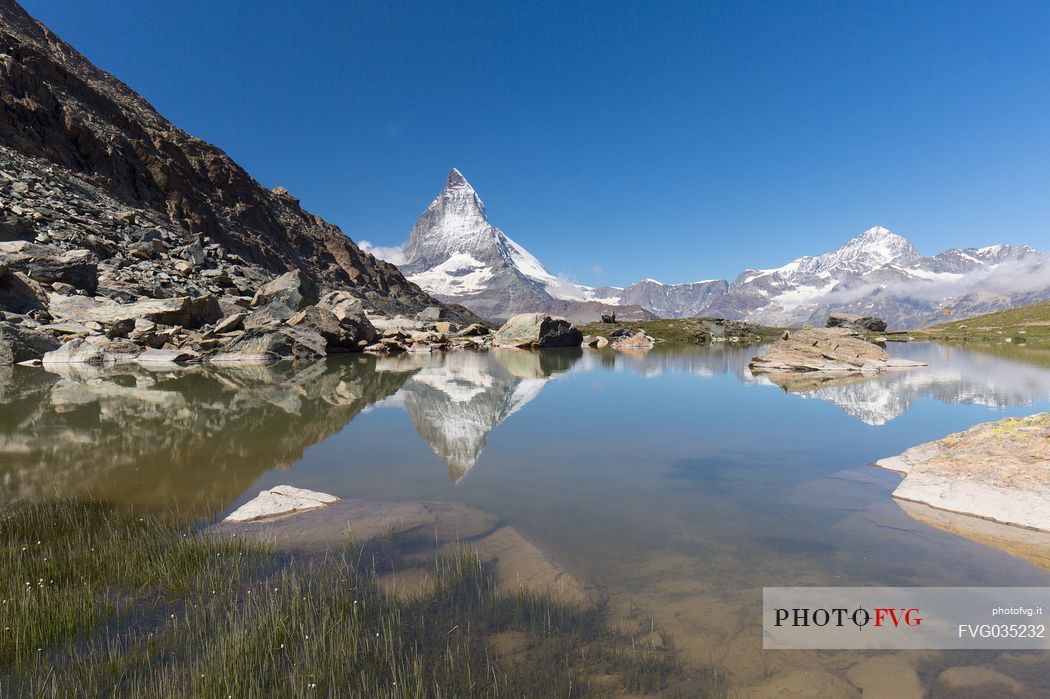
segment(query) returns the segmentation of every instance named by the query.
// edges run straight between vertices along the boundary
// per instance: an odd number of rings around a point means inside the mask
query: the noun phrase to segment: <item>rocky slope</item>
[[[617,312],[621,317],[646,318],[653,315],[636,306],[623,306],[618,298],[604,299],[594,290],[565,281],[549,273],[534,256],[490,223],[485,205],[475,190],[458,170],[454,169],[449,173],[444,188],[417,220],[403,249],[406,260],[400,266],[409,279],[442,300],[460,303],[481,316],[490,319],[505,319],[518,313],[539,312],[565,317],[575,322],[597,320],[603,312]]]
[[[196,295],[204,291],[234,295],[250,293],[261,281],[292,269],[300,270],[307,287],[348,290],[368,305],[388,311],[414,311],[436,303],[392,266],[362,251],[336,227],[306,211],[283,189],[266,190],[218,148],[177,129],[123,83],[96,67],[10,0],[0,0],[0,187],[4,187],[0,212],[0,241],[30,241],[47,246],[90,251],[99,261],[98,288],[80,287],[79,291],[119,300],[145,296]]]

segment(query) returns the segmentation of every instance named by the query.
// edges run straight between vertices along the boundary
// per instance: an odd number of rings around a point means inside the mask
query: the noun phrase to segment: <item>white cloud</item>
[[[819,302],[825,304],[847,304],[867,299],[872,293],[880,293],[882,297],[912,301],[945,302],[977,291],[999,295],[1026,294],[1050,288],[1050,265],[1044,256],[1034,259],[1005,262],[987,269],[973,271],[963,275],[945,275],[941,278],[927,279],[917,279],[892,283],[884,288],[878,283],[860,283],[844,288],[836,288],[820,298]]]
[[[406,263],[407,259],[402,246],[394,246],[386,247],[373,245],[370,241],[362,240],[357,243],[362,250],[395,265],[401,265]]]

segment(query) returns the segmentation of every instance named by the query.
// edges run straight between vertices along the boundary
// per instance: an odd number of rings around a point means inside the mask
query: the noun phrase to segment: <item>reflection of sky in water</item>
[[[1050,369],[977,352],[919,344],[889,346],[892,353],[929,362],[929,367],[879,376],[871,381],[822,386],[795,393],[750,376],[746,365],[754,350],[731,347],[633,355],[577,351],[473,353],[340,359],[296,370],[287,367],[165,373],[129,368],[96,376],[58,376],[19,368],[0,377],[0,492],[6,499],[92,493],[110,499],[153,505],[208,502],[229,510],[272,484],[286,483],[354,498],[462,501],[495,514],[579,573],[634,601],[671,628],[679,645],[701,651],[748,637],[763,585],[1048,585],[1050,575],[1024,560],[922,524],[903,513],[889,497],[899,477],[866,464],[986,420],[1047,409],[1050,404]]]

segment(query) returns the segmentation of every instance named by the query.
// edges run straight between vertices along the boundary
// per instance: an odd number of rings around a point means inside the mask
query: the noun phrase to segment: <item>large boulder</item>
[[[49,334],[26,328],[6,322],[0,322],[0,366],[10,365],[25,361],[41,358],[48,352],[58,349],[61,343]]]
[[[555,347],[579,347],[583,337],[582,332],[564,318],[555,318],[543,313],[526,313],[513,316],[496,333],[493,345],[499,347],[538,348]]]
[[[364,345],[370,344],[376,339],[376,331],[363,313],[359,315],[345,314],[342,320],[338,319],[332,311],[316,306],[308,306],[287,319],[288,326],[302,326],[316,331],[326,340],[328,353],[356,352],[361,350]]]
[[[869,316],[862,316],[844,313],[833,313],[827,317],[826,326],[829,328],[841,327],[864,332],[872,332],[877,333],[884,332],[887,328],[887,323],[880,318]]]
[[[892,357],[882,348],[868,341],[857,332],[842,328],[806,328],[787,333],[764,354],[753,359],[749,365],[753,373],[818,373],[828,375],[875,374],[893,368],[926,366],[922,363]]]
[[[452,317],[447,308],[436,306],[430,306],[416,314],[416,320],[431,321],[437,321],[446,320]]]
[[[892,494],[898,499],[926,504],[936,508],[1031,529],[1050,531],[1050,413],[1040,413],[1025,418],[1007,418],[977,425],[963,432],[911,448],[900,455],[877,461],[875,465],[905,474],[905,478]]]
[[[232,363],[236,362],[257,363],[274,362],[288,359],[293,360],[318,359],[327,356],[327,342],[320,334],[313,330],[303,327],[284,326],[274,330],[260,329],[250,330],[235,340],[220,353],[210,357],[209,361],[216,363]]]
[[[242,506],[226,517],[224,521],[238,523],[259,520],[321,507],[337,502],[337,497],[326,493],[298,488],[288,485],[280,485],[261,492],[257,497]]]
[[[219,321],[223,316],[218,300],[212,295],[197,297],[180,297],[164,299],[152,299],[124,304],[113,303],[106,299],[100,300],[88,297],[51,294],[49,298],[49,311],[54,319],[81,322],[95,321],[106,326],[128,320],[145,320],[164,325],[180,326],[188,328],[197,328]]]
[[[143,352],[142,348],[129,340],[112,339],[101,336],[91,336],[86,338],[78,338],[67,342],[57,349],[44,354],[42,361],[44,366],[76,364],[109,365],[133,361]]]
[[[280,300],[274,300],[267,304],[257,308],[243,320],[243,327],[248,330],[260,328],[272,328],[281,325],[297,312]]]
[[[332,312],[338,320],[342,321],[349,316],[359,317],[365,317],[365,310],[362,301],[347,291],[332,291],[323,295],[315,306]]]
[[[285,273],[268,282],[258,289],[251,303],[254,308],[278,301],[295,311],[317,301],[317,293],[297,269]]]
[[[11,269],[22,272],[35,281],[48,285],[58,282],[67,284],[94,294],[98,286],[98,274],[97,259],[91,251],[81,249],[66,251],[51,246],[39,245],[20,240],[8,242],[0,242],[0,260]]]

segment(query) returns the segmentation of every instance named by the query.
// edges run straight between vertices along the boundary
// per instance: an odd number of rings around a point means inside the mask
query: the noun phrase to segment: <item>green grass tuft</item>
[[[382,592],[374,561],[397,561],[397,537],[386,537],[312,558],[290,558],[261,543],[205,535],[192,530],[192,517],[141,515],[92,502],[18,506],[0,519],[0,597],[4,610],[0,647],[0,696],[367,696],[456,697],[491,696],[602,696],[624,691],[690,696],[721,694],[724,690],[716,674],[686,669],[674,649],[651,650],[609,630],[605,606],[569,604],[538,593],[498,593],[475,551],[465,546],[438,555],[429,586],[419,594],[402,599]],[[524,646],[504,654],[491,640],[508,632],[524,638]]]

